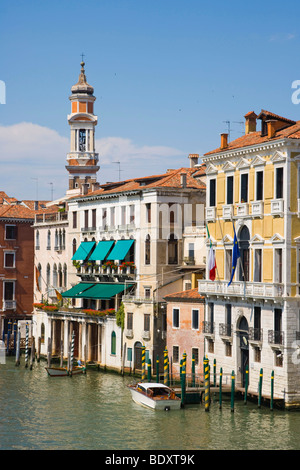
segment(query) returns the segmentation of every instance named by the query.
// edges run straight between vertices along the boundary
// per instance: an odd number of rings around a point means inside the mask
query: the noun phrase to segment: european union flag
[[[230,285],[233,279],[235,272],[237,264],[238,258],[240,257],[240,253],[238,243],[237,237],[236,235],[234,226],[233,225],[234,231],[233,252],[232,255],[232,265],[231,278],[228,284],[228,286]]]

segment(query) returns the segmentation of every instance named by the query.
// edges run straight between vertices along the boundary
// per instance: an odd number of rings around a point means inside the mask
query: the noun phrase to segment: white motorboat
[[[133,385],[128,385],[129,389],[130,389],[133,401],[143,406],[157,410],[176,410],[181,408],[181,400],[176,396],[174,391],[166,385],[158,383],[145,383],[141,382]]]

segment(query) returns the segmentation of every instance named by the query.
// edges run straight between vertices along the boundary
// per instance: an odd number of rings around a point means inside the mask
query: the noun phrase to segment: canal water
[[[231,411],[230,400],[224,398],[222,410],[219,409],[218,399],[212,403],[209,412],[205,412],[203,405],[189,405],[178,411],[154,411],[141,407],[133,402],[129,391],[126,385],[134,381],[132,377],[96,371],[88,371],[86,375],[67,377],[50,378],[46,373],[44,361],[34,363],[33,370],[26,369],[23,362],[16,368],[14,358],[7,357],[5,364],[0,364],[0,450],[7,450],[147,450],[167,450],[171,451],[202,450],[300,450],[300,412],[290,412],[278,410],[270,411],[267,407],[258,408],[255,403],[236,401],[234,412]]]

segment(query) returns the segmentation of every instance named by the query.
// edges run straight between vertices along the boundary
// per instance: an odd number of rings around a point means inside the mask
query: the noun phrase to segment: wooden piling
[[[168,352],[166,348],[164,351],[164,384],[167,385],[168,381]]]
[[[38,337],[37,353],[37,361],[39,364],[40,360],[40,356],[41,344],[41,337]]]
[[[247,402],[247,393],[248,389],[249,375],[248,365],[246,366],[245,375],[245,389],[244,400],[244,404],[248,403]]]
[[[233,370],[232,369],[232,373],[231,380],[232,378],[231,385],[231,412],[235,411],[234,410],[234,402],[235,386],[235,375]]]
[[[210,395],[209,376],[209,363],[208,358],[204,357],[203,363],[204,369],[204,388],[205,386],[204,395],[205,411],[209,411],[210,403]]]
[[[28,322],[26,325],[26,329],[25,346],[25,368],[29,367],[28,366],[28,347],[29,333]]]
[[[183,362],[181,380],[181,405],[183,408],[185,404],[186,388],[186,362]]]
[[[196,355],[192,354],[192,387],[195,387],[195,356]]]
[[[258,403],[258,407],[261,407],[261,403],[262,389],[263,372],[263,371],[262,367],[260,370],[259,381],[259,386]]]
[[[35,339],[36,338],[32,337],[32,342],[30,356],[30,370],[32,370],[33,366],[34,359],[35,355]]]
[[[222,368],[220,368],[219,386],[219,407],[221,410],[222,406],[222,374],[223,376]]]
[[[47,354],[47,359],[48,369],[51,365],[51,357],[52,353],[51,346],[51,339],[52,338],[48,337]]]
[[[63,340],[61,340],[60,343],[60,367],[63,367],[63,357],[64,349]]]
[[[141,380],[144,381],[145,379],[145,346],[142,346],[142,373]]]
[[[17,336],[16,353],[16,360],[15,365],[18,366],[20,365],[20,339],[21,335],[20,330],[20,326],[17,331]]]
[[[273,403],[274,387],[274,370],[272,370],[271,377],[271,395],[270,406],[270,410],[273,411]]]
[[[157,353],[156,364],[156,383],[159,383],[159,356]]]
[[[151,360],[149,357],[148,362],[148,367],[147,372],[148,382],[151,382]]]

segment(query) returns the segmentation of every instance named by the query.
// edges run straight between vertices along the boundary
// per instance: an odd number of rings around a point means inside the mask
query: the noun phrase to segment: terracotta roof
[[[280,116],[269,111],[263,110],[262,109],[260,113],[257,117],[257,119],[261,119],[263,117],[270,117],[275,119],[278,120],[294,124],[297,122],[281,116]]]
[[[200,295],[197,288],[193,288],[195,289],[191,289],[174,293],[164,296],[164,299],[168,301],[172,301],[193,302],[201,302],[204,300],[204,296]]]
[[[262,110],[261,114],[267,115],[286,122],[292,124],[284,128],[276,131],[274,137],[270,138],[266,135],[267,136],[262,136],[260,131],[252,132],[246,135],[244,135],[228,143],[228,146],[224,149],[218,148],[214,150],[208,152],[203,156],[208,156],[212,155],[216,153],[225,152],[254,145],[261,144],[274,141],[285,138],[292,139],[300,139],[300,121],[295,122],[266,111]]]
[[[193,168],[181,168],[174,170],[170,170],[162,175],[152,175],[144,177],[134,178],[128,180],[116,182],[111,182],[100,185],[100,189],[90,192],[84,196],[76,196],[73,198],[84,197],[94,195],[104,195],[128,191],[141,190],[151,188],[173,188],[175,189],[182,188],[181,181],[181,173],[186,173],[186,189],[198,189],[206,190],[206,185],[199,180],[198,180],[193,176],[199,173],[200,169],[195,167]]]
[[[33,221],[34,217],[35,211],[34,211],[23,205],[15,204],[17,205],[7,205],[0,207],[0,218],[7,218],[12,219],[10,218],[21,219],[32,219]]]

